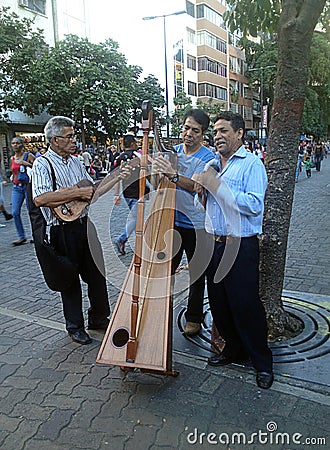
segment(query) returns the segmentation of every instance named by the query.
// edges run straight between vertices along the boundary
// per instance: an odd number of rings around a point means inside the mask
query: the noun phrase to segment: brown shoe
[[[194,336],[198,334],[201,328],[201,327],[200,323],[191,322],[187,321],[185,326],[184,329],[184,334],[187,336]]]
[[[23,239],[20,239],[16,241],[15,241],[11,244],[14,246],[19,246],[25,244],[27,240],[25,238],[21,238]]]

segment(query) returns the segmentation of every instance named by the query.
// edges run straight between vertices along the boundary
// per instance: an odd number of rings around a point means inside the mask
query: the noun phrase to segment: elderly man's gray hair
[[[47,141],[50,142],[52,137],[55,136],[60,136],[63,131],[64,127],[74,127],[75,123],[73,120],[67,117],[63,116],[55,116],[48,121],[44,129],[45,136]]]

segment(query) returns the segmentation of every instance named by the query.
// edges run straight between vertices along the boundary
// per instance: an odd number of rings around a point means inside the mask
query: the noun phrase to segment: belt
[[[213,239],[217,242],[226,243],[227,239],[228,237],[228,239],[232,236],[218,235],[212,235]]]
[[[87,223],[88,216],[84,216],[83,218],[79,218],[73,221],[69,222],[60,221],[60,225],[52,225],[52,227],[63,226],[68,227],[72,227],[81,225],[85,223]]]

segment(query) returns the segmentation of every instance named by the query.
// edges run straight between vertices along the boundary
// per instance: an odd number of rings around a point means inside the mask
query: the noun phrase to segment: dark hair
[[[19,137],[15,136],[14,136],[11,141],[12,142],[14,140],[18,141],[21,145],[24,145],[25,143],[23,139]]]
[[[183,124],[184,124],[187,118],[191,117],[198,123],[202,126],[202,131],[204,132],[208,129],[210,121],[209,117],[203,110],[199,109],[191,109],[187,110],[183,118]]]
[[[130,147],[133,143],[137,143],[136,142],[135,136],[131,135],[132,134],[128,134],[123,137],[123,147],[126,148]]]
[[[245,133],[245,123],[243,118],[240,114],[232,112],[233,111],[222,111],[214,118],[213,122],[214,124],[219,120],[224,120],[230,122],[231,126],[232,127],[234,131],[236,131],[241,128],[242,130],[243,128],[243,134],[242,138],[244,137]]]

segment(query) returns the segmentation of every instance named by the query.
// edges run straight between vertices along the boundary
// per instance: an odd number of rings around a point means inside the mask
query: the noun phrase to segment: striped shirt
[[[90,177],[85,168],[78,158],[70,155],[67,160],[63,158],[51,149],[50,149],[45,153],[46,158],[50,161],[54,169],[56,182],[56,189],[72,187],[82,180],[87,179],[93,183],[93,179]],[[34,198],[46,193],[53,191],[53,185],[50,166],[48,161],[44,157],[39,157],[34,162],[32,170],[32,194]],[[40,207],[48,226],[57,225],[60,223],[53,214],[49,207]],[[82,217],[87,215],[88,211],[85,209],[81,216]]]
[[[205,227],[207,232],[218,235],[230,235],[240,237],[248,237],[261,234],[264,208],[264,198],[267,185],[267,177],[265,167],[258,157],[246,151],[242,145],[229,159],[225,167],[222,171],[219,154],[215,155],[220,170],[218,177],[221,182],[215,197],[208,193],[206,208],[206,214]]]

